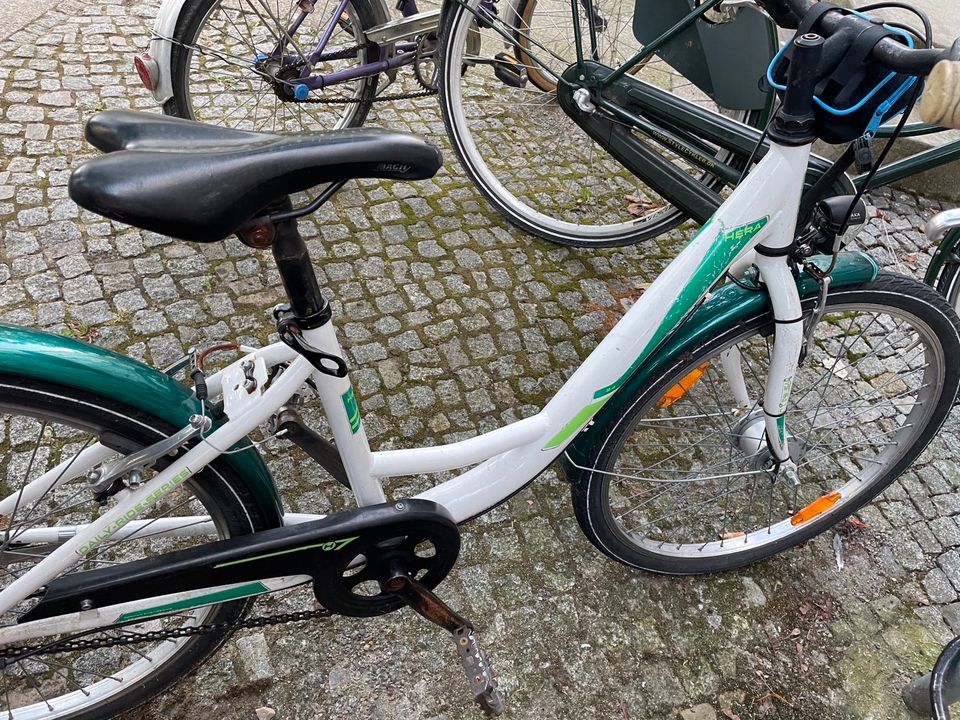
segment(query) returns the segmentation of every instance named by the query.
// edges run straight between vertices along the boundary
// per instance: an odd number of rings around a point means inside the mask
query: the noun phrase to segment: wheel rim
[[[258,57],[271,55],[276,47],[279,26],[290,28],[298,8],[297,2],[291,2],[285,14],[272,16],[268,18],[262,5],[252,6],[253,0],[223,0],[213,4],[200,23],[197,37],[192,44],[203,49],[203,53],[187,48],[184,64],[183,92],[187,114],[194,120],[240,129],[269,132],[300,132],[347,127],[361,123],[367,108],[356,100],[369,99],[376,82],[376,78],[364,78],[309,92],[309,100],[350,101],[346,104],[295,103],[278,97],[276,86],[286,84],[292,87],[298,84],[294,67],[277,74],[275,64]],[[327,0],[317,3],[315,9],[298,28],[284,53],[302,62],[316,45],[337,4]],[[324,52],[332,52],[363,44],[362,26],[352,2],[340,18]],[[359,65],[367,61],[367,51],[359,51],[355,57],[329,60],[315,65],[312,75],[327,74]],[[280,83],[271,82],[270,77],[280,77]]]
[[[495,29],[476,31],[470,9],[456,7],[443,58],[443,105],[454,146],[470,175],[510,220],[549,237],[580,243],[621,242],[642,232],[671,227],[682,216],[591,140],[557,105],[554,93],[545,93],[537,87],[543,80],[529,82],[524,89],[511,88],[495,77],[491,64],[464,62],[464,58],[491,58],[503,49],[504,38],[497,30],[513,35],[510,18],[498,19]],[[537,26],[536,17],[559,17],[564,8],[569,20],[569,0],[546,0],[533,11],[523,8],[523,18],[512,19],[527,49],[517,48],[522,64],[531,64],[535,73],[549,78],[547,67],[556,75],[573,63],[576,54],[560,52],[561,40],[547,41],[546,30],[531,30],[529,40],[524,40],[524,22]],[[607,13],[608,26],[598,38],[602,61],[615,67],[635,52],[638,45],[630,30],[633,7]],[[697,94],[658,58],[630,71],[639,79],[657,84],[676,83],[670,89],[684,92],[693,100]],[[565,30],[559,23],[552,31],[558,38]],[[743,112],[736,119],[746,119],[749,113]],[[550,47],[536,55],[535,48]],[[701,93],[699,101],[709,102]],[[679,156],[672,160],[683,165]]]
[[[739,428],[735,423],[757,407],[736,409],[717,350],[709,359],[699,358],[652,395],[612,451],[616,461],[602,484],[602,508],[621,541],[657,555],[687,559],[729,556],[776,544],[818,525],[821,530],[873,495],[872,486],[886,478],[924,430],[941,392],[945,371],[942,348],[930,327],[908,312],[862,304],[831,309],[818,327],[812,352],[798,373],[785,418],[799,452],[791,451],[798,464],[800,486],[790,486],[781,478],[773,483],[731,439]],[[753,399],[758,398],[771,341],[751,329],[726,346],[739,344],[744,360],[744,375]],[[692,384],[672,405],[658,406],[681,379]]]
[[[98,462],[69,461],[85,449],[94,448],[100,429],[117,430],[106,409],[94,419],[89,411],[52,391],[33,390],[28,397],[67,404],[68,412],[41,415],[35,410],[25,415],[19,408],[0,405],[0,452],[6,461],[5,475],[0,480],[2,498],[23,497],[24,480],[65,462],[68,480],[36,499],[15,503],[15,511],[4,516],[7,527],[0,531],[0,550],[4,553],[0,567],[0,586],[4,587],[35,564],[51,548],[35,543],[25,545],[15,540],[22,531],[88,522],[98,515],[97,504],[83,479],[87,470]],[[0,703],[3,716],[17,719],[64,717],[103,706],[146,681],[181,656],[195,640],[183,638],[157,644],[74,652],[45,658],[20,660],[3,670]],[[77,570],[104,566],[189,546],[201,539],[152,537],[147,527],[137,536],[118,542],[104,542]],[[193,494],[178,492],[160,501],[151,517],[172,517],[208,514],[208,510]],[[215,613],[216,605],[125,627],[124,632],[185,626],[207,622]],[[34,602],[28,599],[0,617],[0,625],[9,625]],[[226,523],[215,509],[210,513],[218,532],[212,539],[227,537]],[[151,426],[132,420],[142,433]],[[5,396],[17,389],[12,386],[2,386]],[[103,427],[93,427],[107,417]],[[33,639],[28,644],[48,641]],[[159,437],[152,428],[149,434]]]

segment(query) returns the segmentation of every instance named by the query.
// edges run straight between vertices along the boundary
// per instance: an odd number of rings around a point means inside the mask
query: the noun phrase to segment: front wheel
[[[379,48],[365,41],[365,31],[376,24],[376,14],[368,0],[349,0],[339,17],[333,17],[339,3],[328,0],[317,1],[309,14],[304,15],[297,0],[267,3],[256,0],[187,0],[176,23],[171,58],[171,74],[174,96],[163,106],[166,114],[239,129],[267,132],[306,132],[358,126],[363,123],[376,91],[379,76],[372,74],[349,80],[332,82],[336,73],[350,71],[379,59]],[[303,74],[332,78],[327,88],[310,90],[299,100],[294,94]],[[328,26],[333,28],[321,55],[312,56]]]
[[[960,387],[960,321],[944,300],[927,286],[905,277],[883,274],[874,282],[831,292],[824,315],[815,330],[811,351],[797,372],[786,415],[786,427],[791,456],[800,468],[796,484],[771,470],[760,408],[775,324],[769,310],[720,331],[675,361],[597,429],[581,481],[573,486],[573,504],[578,521],[590,540],[608,556],[637,568],[671,574],[703,573],[735,568],[772,555],[816,536],[873,499],[914,462],[946,419]],[[752,404],[738,407],[728,378],[742,372]],[[805,317],[810,318],[814,301],[804,302]]]
[[[440,103],[448,136],[468,176],[492,205],[517,227],[548,240],[573,246],[610,246],[630,244],[658,236],[681,223],[685,216],[621,165],[589,137],[564,113],[556,99],[556,79],[576,61],[578,38],[587,53],[590,25],[596,30],[599,61],[616,69],[635,53],[638,44],[632,33],[634,5],[596,1],[589,3],[573,0],[524,0],[503,4],[494,17],[480,0],[448,3],[440,41]],[[714,111],[721,110],[709,97],[656,56],[628,69],[630,76]],[[719,192],[723,183],[677,154],[650,141],[649,147],[697,178],[706,187]],[[505,81],[501,56],[506,48],[529,79],[518,88]],[[738,169],[744,161],[697,138],[695,147]],[[752,127],[761,123],[760,111],[723,112]],[[574,36],[573,12],[579,13],[581,38]],[[595,13],[588,18],[586,5]]]
[[[93,467],[168,436],[175,429],[161,420],[129,406],[86,392],[24,378],[0,376],[0,515],[0,590],[25,573],[58,545],[47,540],[28,541],[38,533],[69,539],[74,527],[94,520],[104,511],[85,482],[86,472]],[[0,672],[0,717],[11,720],[98,720],[131,710],[185,677],[218,648],[230,632],[220,627],[213,633],[154,642],[38,655],[6,664]],[[267,529],[268,523],[242,480],[223,462],[218,460],[156,503],[143,515],[147,522],[123,538],[105,540],[69,572],[117,565],[202,543]],[[232,623],[242,617],[248,603],[238,600],[160,616],[125,626],[124,631],[171,630],[195,624]],[[8,612],[0,613],[0,626],[8,636],[15,635],[17,619],[37,601],[30,597]],[[177,538],[177,530],[197,525],[205,517],[211,521],[210,533]],[[169,529],[162,536],[149,521],[163,517]],[[87,632],[84,639],[110,638],[113,630]],[[30,483],[46,473],[56,482]],[[154,470],[143,471],[147,481]]]

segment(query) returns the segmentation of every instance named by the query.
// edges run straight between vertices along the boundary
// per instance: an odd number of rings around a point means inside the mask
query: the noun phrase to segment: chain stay
[[[202,624],[165,630],[121,633],[115,636],[84,639],[64,639],[45,644],[18,646],[12,645],[0,648],[0,665],[6,665],[35,656],[56,654],[118,646],[123,646],[144,642],[153,642],[179,638],[191,637],[236,630],[268,627],[286,623],[329,618],[334,614],[328,610],[321,608],[312,610],[285,613],[269,616],[256,616],[232,622]],[[108,630],[109,626],[99,630]]]

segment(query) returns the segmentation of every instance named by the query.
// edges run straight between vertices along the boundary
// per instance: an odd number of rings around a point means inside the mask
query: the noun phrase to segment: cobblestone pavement
[[[910,678],[929,669],[946,639],[960,632],[960,445],[956,415],[917,465],[860,515],[864,525],[839,527],[847,564],[838,572],[833,550],[834,532],[755,567],[711,577],[676,579],[634,573],[602,557],[578,534],[564,482],[552,471],[490,515],[465,527],[462,561],[442,587],[445,599],[478,622],[501,674],[511,718],[873,718],[905,718],[897,693]],[[305,229],[341,328],[372,444],[385,448],[462,438],[534,411],[599,340],[606,315],[619,309],[614,298],[652,279],[685,239],[678,233],[637,248],[580,252],[548,245],[506,228],[463,178],[448,151],[447,167],[436,179],[416,184],[366,182],[350,186]],[[66,196],[68,173],[90,152],[81,141],[82,120],[103,107],[155,108],[129,69],[131,56],[144,42],[156,5],[125,0],[89,0],[54,8],[0,49],[0,321],[74,334],[162,367],[189,345],[233,335],[248,342],[268,341],[267,309],[282,297],[267,256],[232,241],[200,246],[137,231],[80,211]],[[134,718],[253,718],[258,706],[274,707],[278,718],[477,718],[444,635],[406,611],[372,621],[343,620],[243,634],[197,673]],[[861,239],[882,263],[919,274],[930,254],[919,228],[939,204],[881,192],[873,198],[890,220],[873,222]],[[344,506],[346,499],[336,485],[319,486],[297,454],[272,465],[291,510],[319,512]],[[376,108],[370,122],[425,133],[442,145],[442,125],[433,99]],[[412,480],[396,492],[411,493],[424,483]]]

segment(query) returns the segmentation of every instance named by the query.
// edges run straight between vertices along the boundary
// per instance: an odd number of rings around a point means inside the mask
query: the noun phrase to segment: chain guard
[[[369,551],[372,561],[367,566],[379,568],[382,558],[390,555],[410,564],[409,573],[426,571],[423,580],[436,586],[454,564],[459,550],[459,530],[446,510],[431,501],[412,499],[351,509],[305,523],[271,529],[97,569],[63,575],[47,585],[38,603],[18,619],[22,623],[90,609],[98,609],[180,593],[276,577],[303,575],[311,577],[316,585],[335,584],[354,589],[357,584],[340,580],[357,557]],[[432,543],[436,557],[428,563],[420,562],[404,543],[407,539]],[[356,613],[351,602],[338,603],[334,592],[329,609],[335,612]],[[379,603],[363,610],[374,615]],[[395,545],[402,550],[393,553],[385,552]]]

